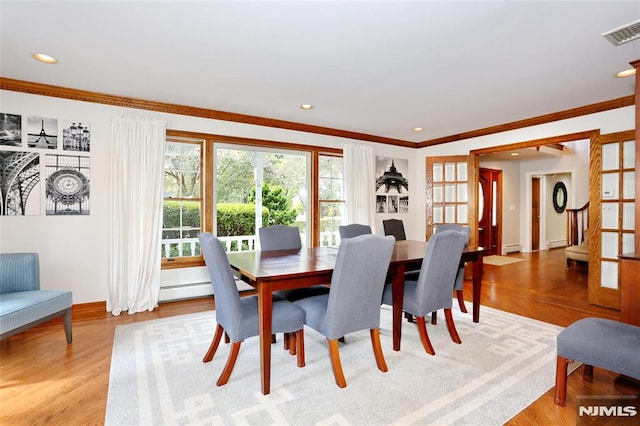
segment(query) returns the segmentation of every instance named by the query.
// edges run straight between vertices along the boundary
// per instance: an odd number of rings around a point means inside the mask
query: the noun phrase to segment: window
[[[161,250],[163,269],[205,265],[199,247],[198,234],[203,231],[211,232],[218,236],[229,251],[253,250],[257,248],[256,231],[258,227],[281,223],[298,226],[304,245],[337,245],[339,241],[337,228],[342,222],[344,205],[341,149],[321,148],[313,146],[171,130],[167,130],[167,139],[165,148],[163,222]]]
[[[338,227],[343,224],[345,202],[343,192],[344,182],[342,157],[320,154],[318,164],[318,181],[319,223],[320,233],[319,246],[337,246],[340,240],[339,238]]]
[[[202,151],[203,141],[172,139],[168,138],[165,146],[164,165],[164,181],[163,220],[161,252],[164,263],[175,262],[180,259],[200,257],[200,249],[197,237],[201,230],[203,205],[202,192]]]
[[[215,156],[216,172],[215,186],[216,200],[216,225],[217,235],[225,246],[226,251],[238,251],[253,250],[257,248],[257,232],[258,228],[280,224],[299,227],[303,246],[311,245],[308,237],[310,227],[307,220],[309,207],[309,175],[310,153],[300,151],[268,149],[261,147],[232,146],[224,144],[216,144]]]

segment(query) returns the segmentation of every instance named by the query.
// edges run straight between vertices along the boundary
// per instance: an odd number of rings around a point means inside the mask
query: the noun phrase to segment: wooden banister
[[[577,245],[584,242],[589,225],[589,210],[588,212],[589,202],[587,202],[584,206],[578,209],[566,209],[567,215],[567,229],[568,245]]]

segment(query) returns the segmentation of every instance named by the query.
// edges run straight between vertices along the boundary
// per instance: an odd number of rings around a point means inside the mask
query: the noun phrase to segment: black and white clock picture
[[[90,161],[89,157],[77,156],[51,155],[47,155],[46,164],[47,173],[46,192],[47,205],[46,210],[46,215],[89,215],[90,186],[89,175],[89,170]]]

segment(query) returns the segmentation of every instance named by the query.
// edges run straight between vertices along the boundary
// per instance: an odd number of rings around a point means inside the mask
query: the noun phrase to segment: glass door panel
[[[599,139],[592,140],[591,149],[592,164],[596,165],[592,170],[591,178],[592,184],[590,202],[595,220],[591,223],[600,224],[599,229],[590,230],[589,277],[589,302],[599,305],[617,309],[620,309],[620,284],[618,255],[634,250],[635,214],[635,140],[633,131],[607,135],[602,135]]]
[[[434,231],[438,224],[449,223],[468,225],[468,204],[469,199],[468,184],[468,156],[451,156],[449,157],[430,157],[426,158],[427,172],[427,183],[426,187],[427,197],[427,239]]]

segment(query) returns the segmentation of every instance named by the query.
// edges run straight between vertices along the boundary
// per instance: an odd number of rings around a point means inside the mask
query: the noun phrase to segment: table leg
[[[405,265],[397,265],[392,272],[392,284],[393,332],[393,351],[400,351],[402,321],[402,313],[404,289],[404,276],[406,268]]]
[[[272,302],[273,304],[271,285],[268,283],[262,283],[258,288],[258,303],[260,350],[261,384],[262,393],[266,395],[270,393],[270,373],[272,322]]]
[[[481,285],[483,269],[483,256],[481,252],[473,262],[472,283],[473,281],[473,322],[477,323],[479,322],[481,293]]]

